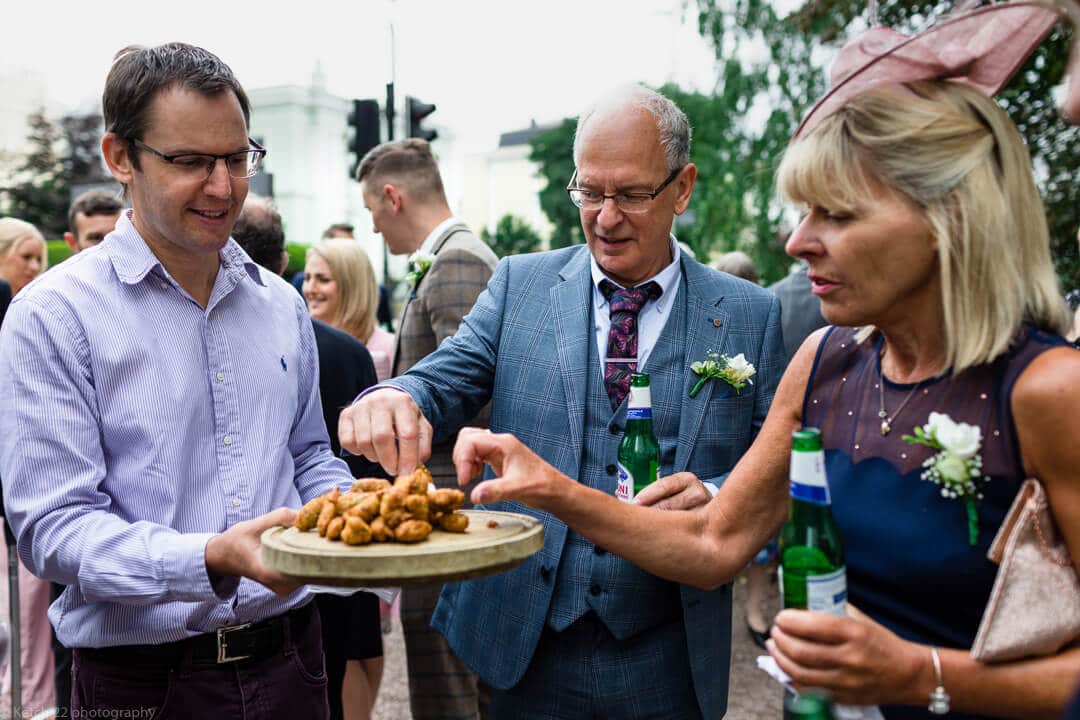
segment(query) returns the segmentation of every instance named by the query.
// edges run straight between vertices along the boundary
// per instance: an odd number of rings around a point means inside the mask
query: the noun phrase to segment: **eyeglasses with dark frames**
[[[211,176],[219,159],[224,161],[229,175],[236,179],[246,179],[256,174],[261,160],[266,156],[267,150],[251,138],[247,140],[252,147],[244,151],[220,154],[200,153],[187,153],[167,154],[149,146],[136,138],[129,139],[135,147],[149,152],[170,164],[181,173],[193,177],[200,177],[204,180]]]
[[[665,190],[678,176],[686,166],[682,166],[673,170],[669,175],[654,191],[647,193],[618,193],[609,195],[576,186],[577,173],[576,169],[566,189],[572,203],[579,209],[596,210],[601,208],[605,200],[612,199],[621,212],[632,214],[646,212],[654,199]]]

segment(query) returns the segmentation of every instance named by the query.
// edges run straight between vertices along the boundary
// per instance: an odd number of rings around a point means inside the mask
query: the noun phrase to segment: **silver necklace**
[[[904,408],[914,395],[917,390],[921,387],[924,381],[915,384],[904,399],[891,416],[886,411],[884,403],[884,381],[882,365],[882,358],[879,354],[879,409],[878,416],[881,421],[880,430],[882,436],[887,436],[891,430],[894,423]]]

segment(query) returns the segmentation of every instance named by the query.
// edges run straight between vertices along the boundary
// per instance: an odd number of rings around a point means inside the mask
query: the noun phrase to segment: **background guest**
[[[16,218],[0,218],[0,279],[5,280],[10,286],[12,297],[48,267],[47,249],[43,236],[32,224]]]
[[[710,265],[715,269],[735,276],[756,284],[760,284],[760,278],[752,259],[744,252],[735,250],[725,253],[716,258]]]
[[[22,662],[22,706],[34,713],[55,706],[55,664],[51,648],[52,634],[47,615],[50,599],[49,583],[33,576],[23,563],[18,564],[19,583],[20,635]],[[14,218],[0,218],[0,277],[9,287],[0,290],[0,310],[4,310],[10,297],[16,295],[47,267],[46,244],[40,232],[30,223]],[[6,698],[10,698],[10,673],[4,673],[0,685]],[[0,594],[4,601],[0,610],[7,619],[8,586],[5,582]]]
[[[356,173],[364,203],[372,216],[374,232],[381,234],[387,251],[396,255],[426,256],[426,261],[413,260],[409,293],[401,311],[393,375],[404,373],[455,334],[490,278],[497,260],[490,248],[450,211],[436,160],[427,141],[412,139],[380,144],[363,156]],[[399,597],[409,676],[410,707],[414,720],[467,719],[487,716],[487,689],[451,650],[443,636],[430,625],[442,584],[405,587]],[[450,455],[453,438],[448,436],[429,459],[428,466],[436,487],[454,486],[455,480]],[[488,414],[483,411],[471,422],[486,423]]]
[[[363,249],[352,239],[323,239],[308,249],[304,275],[303,292],[311,316],[348,333],[365,344],[373,359],[379,381],[390,377],[395,349],[395,336],[376,325],[378,288],[370,261]]]
[[[64,240],[74,253],[96,245],[103,241],[106,235],[113,230],[124,205],[114,192],[102,190],[90,190],[78,196],[72,203],[68,212],[68,231],[64,233]]]

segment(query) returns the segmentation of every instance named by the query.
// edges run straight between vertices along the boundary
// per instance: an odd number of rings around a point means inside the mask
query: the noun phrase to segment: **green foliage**
[[[0,189],[0,196],[5,213],[32,223],[46,236],[62,234],[67,229],[67,213],[71,198],[71,186],[78,183],[97,182],[105,179],[100,157],[101,115],[67,116],[61,119],[59,127],[49,120],[41,107],[27,117],[29,150],[16,165],[13,175]]]
[[[285,273],[285,277],[289,278],[297,272],[302,272],[306,263],[306,256],[309,245],[298,243],[288,242],[286,245],[286,250],[289,259]]]
[[[498,220],[494,234],[488,232],[485,227],[481,232],[481,238],[491,247],[498,257],[534,252],[541,248],[541,239],[539,235],[526,220],[510,214],[505,214]]]
[[[61,234],[66,228],[66,214],[69,203],[69,193],[62,160],[55,152],[55,147],[60,138],[60,131],[46,118],[43,108],[31,113],[27,120],[30,129],[27,138],[30,149],[16,169],[17,182],[2,189],[6,213],[34,224],[45,236]]]
[[[50,240],[46,242],[48,266],[51,268],[65,260],[73,254],[69,246],[62,240]]]
[[[577,121],[573,118],[565,118],[560,125],[536,136],[530,141],[531,149],[529,159],[539,164],[539,173],[548,181],[539,196],[541,208],[553,225],[550,243],[552,249],[584,242],[578,211],[569,200],[565,188],[574,171],[573,148],[573,136]]]

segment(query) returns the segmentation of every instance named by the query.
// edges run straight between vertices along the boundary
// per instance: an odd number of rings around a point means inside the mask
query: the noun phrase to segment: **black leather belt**
[[[96,661],[114,665],[129,666],[148,663],[172,665],[187,660],[194,664],[222,664],[245,660],[259,660],[281,652],[287,644],[303,633],[316,614],[315,603],[310,602],[284,614],[258,622],[219,628],[215,631],[167,643],[152,645],[128,645],[80,649],[80,654],[84,654]]]

